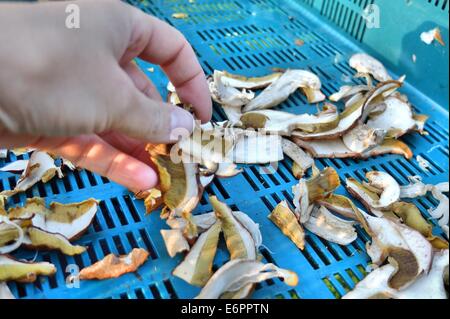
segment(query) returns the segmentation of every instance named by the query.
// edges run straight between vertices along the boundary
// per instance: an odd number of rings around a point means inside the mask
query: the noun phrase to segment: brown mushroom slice
[[[376,80],[381,82],[390,80],[392,79],[384,66],[381,62],[369,55],[364,53],[360,53],[352,56],[349,61],[350,66],[354,69],[361,74],[367,74],[373,76]]]
[[[395,292],[389,287],[388,283],[390,279],[397,271],[396,267],[390,264],[387,264],[370,272],[367,276],[356,285],[353,290],[344,295],[341,299],[371,299],[375,296],[379,294],[385,295],[391,297],[391,293]]]
[[[20,261],[10,256],[6,255],[0,255],[0,282],[7,281],[14,281],[30,283],[30,282],[34,282],[39,275],[50,276],[56,273],[56,268],[53,264],[46,262],[40,262],[36,263],[30,262]]]
[[[90,266],[82,269],[79,274],[79,280],[102,280],[114,278],[117,278],[127,273],[134,272],[148,259],[149,253],[145,249],[139,248],[134,248],[129,254],[120,256],[112,254],[107,255],[106,257]]]
[[[221,221],[222,229],[225,239],[227,247],[230,253],[230,258],[233,259],[241,258],[246,259],[256,259],[257,251],[256,243],[248,229],[237,219],[230,208],[225,204],[219,201],[216,196],[211,196],[210,200],[217,218]]]
[[[386,131],[379,129],[375,129],[371,128],[364,124],[360,124],[343,135],[342,140],[345,146],[351,151],[357,153],[363,153],[368,151],[381,144],[384,140],[386,135]]]
[[[281,77],[283,73],[279,72],[273,73],[269,75],[258,77],[247,77],[239,75],[231,74],[223,70],[221,79],[223,84],[227,86],[232,87],[239,89],[245,89],[252,90],[261,89],[265,88]]]
[[[157,188],[153,188],[145,192],[144,203],[144,205],[146,209],[146,214],[149,214],[159,208],[160,208],[163,203],[163,199],[161,190]],[[138,198],[138,195],[135,196]]]
[[[243,109],[244,112],[271,108],[280,104],[289,98],[290,95],[300,88],[309,88],[317,93],[312,95],[309,91],[309,98],[315,97],[313,101],[310,100],[310,103],[315,103],[324,100],[325,96],[320,93],[321,85],[320,79],[314,74],[308,71],[302,70],[288,70],[282,74],[282,75],[255,98],[248,103]]]
[[[213,226],[205,232],[201,234],[182,263],[177,266],[173,272],[173,275],[182,279],[191,285],[203,287],[211,277],[213,261],[216,254],[217,246],[221,229],[221,222],[217,221]]]
[[[13,295],[6,282],[0,282],[0,300],[15,299],[15,296]]]
[[[52,179],[55,175],[62,176],[60,168],[55,165],[54,160],[48,153],[40,151],[34,151],[31,155],[27,167],[22,174],[15,187],[13,190],[7,190],[0,193],[1,194],[7,196],[11,196],[18,193],[23,192],[27,190],[40,181],[45,183]]]
[[[283,138],[282,141],[282,147],[284,154],[291,158],[297,166],[298,170],[296,175],[295,173],[295,177],[299,179],[303,176],[306,171],[314,165],[314,159],[307,153],[302,150],[298,145],[291,141],[287,139]]]
[[[336,127],[339,122],[339,115],[335,106],[327,104],[321,112],[316,115],[306,114],[298,115],[281,111],[271,110],[252,111],[247,113],[244,113],[240,119],[240,122],[244,128],[248,129],[249,128],[258,129],[266,133],[278,134],[286,136],[290,136],[293,130],[298,130],[304,132],[313,133],[317,132],[328,131]]]
[[[191,250],[188,242],[184,236],[182,231],[178,229],[167,230],[163,229],[160,232],[165,244],[168,253],[171,258],[175,257],[179,253]]]
[[[209,87],[211,95],[214,101],[221,105],[224,105],[236,107],[241,107],[247,104],[254,99],[255,93],[244,89],[241,91],[231,86],[225,85],[223,81],[224,73],[216,70],[214,73],[213,78],[208,80],[209,82]]]
[[[53,233],[40,229],[36,227],[30,227],[27,229],[27,233],[29,240],[24,241],[24,245],[30,248],[34,249],[53,250],[58,250],[66,255],[72,256],[81,254],[86,251],[86,247],[81,246],[77,245],[72,245],[68,239],[62,235],[57,233]]]
[[[267,135],[253,131],[248,131],[239,136],[233,149],[232,162],[239,164],[264,164],[277,162],[284,159],[281,142],[282,140],[280,135]]]
[[[316,207],[312,212],[310,217],[303,225],[307,230],[326,240],[337,244],[346,246],[356,240],[358,236],[354,227],[354,221],[348,221],[338,218],[329,211],[325,207],[321,206],[320,208]]]
[[[12,162],[0,168],[0,171],[7,172],[21,172],[25,170],[26,170],[27,167],[29,162],[28,160],[18,160],[13,162]]]
[[[355,96],[356,95],[361,93],[365,93],[371,89],[366,85],[358,85],[354,86],[346,85],[340,88],[339,91],[333,94],[329,97],[329,100],[333,102],[337,102],[343,99]],[[360,95],[361,98],[364,95]]]
[[[285,235],[300,249],[303,250],[305,246],[305,233],[303,229],[296,216],[289,207],[285,200],[277,205],[268,217],[283,233]]]
[[[230,261],[220,268],[211,278],[196,298],[197,299],[217,299],[226,293],[233,292],[237,292],[251,284],[258,283],[273,278],[282,278],[286,284],[292,287],[296,286],[298,283],[298,278],[295,273],[278,267],[272,264],[264,264],[258,261],[252,260],[235,259]]]

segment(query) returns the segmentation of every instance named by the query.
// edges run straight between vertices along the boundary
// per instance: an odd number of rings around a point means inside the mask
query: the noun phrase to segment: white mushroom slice
[[[229,207],[225,204],[221,202],[213,195],[210,200],[217,217],[221,222],[222,228],[228,250],[229,250],[231,259],[239,259],[237,258],[253,260],[256,259],[257,247],[251,233],[235,216]],[[260,239],[258,235],[258,242]]]
[[[420,36],[421,41],[428,45],[431,45],[433,42],[435,40],[441,44],[443,46],[445,46],[445,42],[443,40],[439,27],[437,27],[428,31],[422,32]]]
[[[192,221],[197,227],[199,233],[202,233],[206,231],[210,228],[216,223],[217,219],[214,212],[198,215],[192,215]],[[166,223],[170,227],[173,229],[176,229],[184,231],[188,224],[186,220],[182,218],[177,217],[173,218],[169,218]]]
[[[243,110],[245,112],[271,108],[280,104],[289,98],[290,95],[300,88],[306,88],[315,91],[320,91],[321,87],[320,79],[314,74],[308,71],[302,70],[287,70],[285,73],[245,106]],[[324,96],[317,96],[314,94],[314,103],[324,99]]]
[[[364,74],[368,74],[372,76],[377,80],[381,82],[387,81],[392,79],[385,68],[383,64],[379,61],[372,57],[367,54],[360,53],[352,56],[349,61],[350,66],[354,69],[359,73]]]
[[[314,165],[314,159],[307,153],[302,150],[298,145],[291,141],[283,138],[282,143],[282,147],[284,154],[291,158],[301,171],[299,175],[303,176],[306,171]],[[297,178],[301,178],[298,175]]]
[[[386,107],[384,111],[375,115],[370,115],[367,122],[367,126],[374,129],[378,129],[387,131],[387,136],[391,138],[398,138],[415,129],[419,129],[418,123],[414,117],[410,104],[394,96],[389,96],[383,103]],[[420,123],[420,127],[423,128],[424,123]]]
[[[38,275],[52,276],[56,272],[56,268],[53,264],[46,262],[42,262],[36,263],[21,261],[17,260],[10,256],[6,255],[0,255],[0,282],[7,281],[31,282],[35,281]]]
[[[356,285],[354,289],[342,297],[342,299],[364,299],[387,298],[392,298],[392,294],[395,291],[389,287],[388,283],[390,279],[395,273],[397,271],[396,267],[388,263],[387,265],[377,268],[370,273],[361,281]]]
[[[419,176],[412,176],[408,178],[412,184],[404,186],[400,186],[400,198],[414,198],[422,196],[426,196],[427,192],[432,191],[433,185],[427,185],[423,183],[421,177]]]
[[[189,284],[202,287],[208,282],[212,274],[212,267],[214,258],[216,254],[217,246],[221,229],[221,224],[219,220],[207,231],[201,234],[187,256],[185,258],[183,262],[177,266],[173,272],[173,275],[178,277],[189,283]]]
[[[0,171],[7,172],[21,172],[25,170],[27,168],[28,164],[28,160],[18,160],[14,162],[12,162],[10,163],[1,168],[0,167]]]
[[[366,85],[359,85],[355,86],[345,85],[340,88],[338,92],[335,93],[329,97],[330,101],[337,102],[348,97],[351,97],[357,94],[362,92],[364,93],[370,90],[370,88]],[[360,95],[361,98],[364,95]]]
[[[236,125],[238,124],[242,115],[242,107],[240,106],[234,106],[226,105],[222,105],[222,107],[223,111],[231,124]]]
[[[163,229],[160,231],[162,236],[168,253],[170,257],[174,257],[179,253],[187,251],[189,251],[190,247],[189,244],[184,236],[182,231],[178,229],[169,230],[165,230]]]
[[[212,97],[214,101],[222,105],[238,107],[245,105],[254,99],[256,93],[252,92],[247,92],[245,89],[241,91],[233,87],[225,85],[222,80],[224,73],[216,70],[213,76],[213,80],[209,79],[209,86]]]
[[[346,221],[337,217],[334,215],[324,207],[317,208],[319,209],[314,209],[308,221],[303,224],[304,227],[313,233],[322,238],[328,241],[336,243],[340,245],[347,245],[351,243],[356,240],[358,236],[354,227],[354,221]]]
[[[21,177],[13,190],[3,191],[1,194],[8,196],[12,196],[13,195],[27,190],[35,184],[40,181],[45,183],[52,179],[57,173],[61,176],[60,168],[55,165],[54,160],[48,153],[40,151],[34,151],[31,155],[26,169],[23,173]]]
[[[387,132],[381,129],[375,129],[371,128],[364,124],[357,126],[343,135],[342,140],[346,147],[353,152],[362,153],[367,151],[381,144],[384,140],[386,133]]]
[[[5,232],[12,233],[14,238],[10,238],[7,240],[9,243],[9,239],[13,239],[12,243],[2,246],[0,244],[0,254],[6,254],[11,252],[15,250],[20,247],[23,242],[24,238],[24,233],[22,227],[9,219],[7,216],[0,215],[0,235]],[[5,241],[6,244],[6,238]]]
[[[441,190],[438,189],[440,188],[434,187],[432,190],[432,194],[435,199],[439,201],[439,205],[434,209],[430,209],[429,213],[433,218],[438,219],[438,222],[441,227],[449,224],[449,198],[443,194]],[[448,182],[447,185],[447,190],[446,190],[448,193]]]
[[[201,175],[199,178],[199,182],[202,187],[205,188],[212,183],[215,177],[214,173],[213,175],[205,175],[207,176]]]
[[[255,245],[256,251],[262,244],[262,235],[261,233],[259,224],[255,223],[248,215],[240,211],[233,211],[232,213],[233,215],[241,225],[245,227],[252,237]]]
[[[274,73],[266,76],[258,77],[248,77],[237,75],[231,74],[223,70],[221,79],[223,84],[227,86],[232,87],[239,89],[245,89],[252,90],[261,89],[266,87],[270,85],[275,81],[282,76],[281,72]]]
[[[0,300],[13,299],[15,299],[15,297],[10,290],[6,282],[0,282]]]
[[[271,110],[264,110],[248,112],[243,114],[240,119],[240,122],[244,128],[249,129],[249,128],[258,129],[266,133],[278,134],[286,136],[290,136],[293,130],[310,133],[328,131],[336,127],[339,122],[339,115],[335,106],[328,104],[324,106],[324,110],[316,115],[306,114],[297,115],[281,111]]]
[[[0,148],[0,159],[2,159],[7,158],[8,152],[8,151],[9,150]]]
[[[40,229],[36,227],[28,227],[27,231],[29,242],[28,241],[24,243],[27,247],[34,249],[55,250],[60,250],[63,254],[71,256],[81,254],[86,251],[86,247],[76,245],[72,245],[66,237],[62,235],[57,233],[53,233]]]
[[[236,164],[232,163],[223,162],[218,164],[218,168],[216,172],[215,173],[216,176],[220,178],[233,177],[242,173],[243,169],[238,169]]]
[[[279,268],[272,264],[264,264],[258,261],[236,259],[230,261],[220,268],[211,278],[196,298],[197,299],[217,299],[227,292],[236,292],[250,284],[258,283],[273,278],[282,278],[286,284],[293,287],[298,284],[298,278],[296,274],[290,271]]]
[[[244,134],[239,136],[234,148],[232,162],[239,164],[266,164],[280,161],[284,159],[281,143],[281,136],[277,135],[267,135],[252,131],[249,131]]]
[[[387,173],[378,171],[367,172],[366,176],[371,186],[381,191],[381,194],[379,200],[374,202],[373,205],[374,208],[382,209],[387,208],[391,205],[399,200],[400,196],[400,187],[396,180],[392,176]]]

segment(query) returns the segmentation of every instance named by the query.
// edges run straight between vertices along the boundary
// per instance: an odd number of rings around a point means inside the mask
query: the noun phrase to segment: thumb
[[[111,130],[119,131],[131,137],[154,143],[172,143],[176,142],[181,134],[190,134],[194,127],[194,118],[189,112],[177,106],[173,105],[148,97],[131,83],[124,91],[119,89],[120,93],[125,95],[125,108],[123,105],[116,108],[117,112],[112,112],[113,117]],[[124,101],[123,97],[114,101]]]

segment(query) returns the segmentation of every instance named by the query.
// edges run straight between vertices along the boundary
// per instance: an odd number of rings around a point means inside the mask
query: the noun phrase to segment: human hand
[[[119,1],[107,0],[99,1],[85,0],[75,2],[80,8],[80,29],[69,29],[65,26],[67,2],[36,4],[0,4],[0,144],[4,148],[30,147],[48,151],[72,161],[75,165],[91,170],[125,186],[134,191],[147,190],[157,185],[158,178],[144,149],[147,142],[160,143],[174,142],[170,132],[175,128],[193,129],[193,116],[186,111],[178,107],[164,103],[154,85],[132,61],[136,57],[161,66],[175,87],[182,100],[193,105],[196,116],[204,122],[211,120],[212,104],[204,74],[191,47],[181,33],[163,22]]]

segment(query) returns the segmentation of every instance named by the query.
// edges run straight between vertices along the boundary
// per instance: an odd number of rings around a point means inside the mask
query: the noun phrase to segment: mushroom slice
[[[9,150],[0,148],[0,159],[2,159],[7,158],[8,152],[8,151]]]
[[[232,162],[239,164],[266,164],[280,161],[284,159],[281,142],[282,140],[280,135],[267,135],[253,131],[248,131],[244,134],[240,135],[236,142],[233,152],[233,158]]]
[[[375,115],[369,115],[369,119],[367,122],[367,126],[374,129],[385,130],[388,138],[398,138],[413,130],[423,130],[425,123],[423,118],[421,121],[416,120],[412,111],[411,105],[395,96],[391,96],[384,100],[385,110],[382,112]]]
[[[356,221],[360,221],[356,213],[355,214],[356,210],[359,210],[351,200],[343,195],[332,194],[325,198],[318,200],[316,203],[345,217]]]
[[[249,231],[235,216],[230,208],[225,204],[219,201],[216,196],[211,196],[210,200],[217,218],[221,221],[222,227],[227,247],[230,253],[230,258],[233,259],[241,258],[254,260],[256,259],[257,249],[255,241]]]
[[[198,215],[192,215],[192,221],[197,227],[199,233],[203,233],[213,226],[217,221],[217,219],[214,212]],[[176,217],[174,218],[169,218],[166,223],[172,229],[178,229],[183,231],[189,225],[185,219]]]
[[[222,178],[233,177],[242,173],[243,169],[238,169],[236,164],[232,163],[223,162],[218,164],[218,168],[215,174],[217,177]]]
[[[303,250],[305,246],[305,233],[303,229],[296,216],[289,207],[285,200],[277,205],[268,217],[283,233],[285,235],[300,249]]]
[[[227,292],[236,292],[249,285],[261,282],[273,278],[282,278],[286,284],[293,287],[298,284],[298,276],[293,272],[279,268],[272,264],[264,264],[258,261],[252,260],[235,259],[230,261],[220,268],[211,278],[196,298],[197,299],[217,299]]]
[[[188,242],[184,236],[182,231],[178,229],[166,230],[163,229],[160,231],[162,236],[168,253],[170,257],[174,257],[179,253],[187,251],[189,251],[190,247]]]
[[[24,233],[21,226],[12,221],[6,216],[0,215],[0,254],[6,254],[11,252],[15,250],[20,247],[24,240]]]
[[[15,297],[10,290],[6,282],[0,282],[0,300],[13,299],[15,299]]]
[[[363,98],[357,100],[353,103],[347,106],[344,111],[340,115],[340,120],[338,126],[330,130],[316,133],[309,133],[293,130],[292,135],[304,140],[312,140],[335,139],[343,135],[356,125],[357,122],[364,122],[366,118],[377,105],[387,97],[394,93],[398,88],[402,86],[402,83],[398,81],[389,81],[380,83],[374,88],[365,94]]]
[[[11,256],[5,255],[0,255],[0,282],[5,281],[14,281],[30,283],[35,281],[38,275],[50,276],[56,273],[56,268],[53,264],[46,262],[41,262],[37,263],[21,261],[17,260]]]
[[[90,266],[82,269],[79,274],[79,280],[102,280],[106,279],[117,278],[127,273],[134,272],[148,259],[149,253],[145,249],[139,248],[134,248],[129,254],[121,256],[117,256],[113,254],[106,255],[106,257]]]
[[[60,168],[55,165],[54,160],[48,153],[40,151],[34,151],[31,155],[28,164],[27,168],[25,169],[13,190],[4,191],[0,194],[7,196],[11,196],[18,193],[23,192],[27,190],[40,181],[44,183],[48,182],[50,180],[58,173],[58,176],[61,176]]]
[[[5,207],[5,204],[7,197],[3,195],[0,195],[0,216],[6,216],[7,214]]]
[[[261,89],[265,88],[281,77],[283,73],[279,72],[273,73],[269,75],[260,77],[247,77],[239,75],[235,75],[224,71],[223,70],[221,78],[222,83],[227,86],[232,87],[239,89],[245,89],[252,90]]]
[[[361,74],[367,74],[373,76],[376,80],[381,82],[388,81],[392,79],[389,75],[383,64],[379,61],[368,54],[360,53],[352,56],[349,61],[350,66],[354,69]]]
[[[281,111],[269,110],[252,111],[247,113],[244,113],[240,119],[240,122],[244,128],[248,129],[249,128],[258,129],[267,133],[278,134],[286,136],[290,136],[293,130],[296,130],[309,133],[328,131],[336,127],[339,122],[339,115],[335,106],[328,104],[324,106],[324,110],[316,115],[304,114],[298,115]]]
[[[412,176],[408,177],[410,184],[405,186],[400,186],[400,198],[414,198],[422,196],[424,196],[430,191],[433,189],[434,185],[427,185],[422,182],[422,178],[419,176]]]
[[[386,131],[379,129],[374,129],[364,124],[362,124],[357,126],[348,132],[344,136],[343,134],[342,140],[345,145],[350,151],[358,153],[362,153],[374,148],[379,145],[383,142],[386,135]]]
[[[441,190],[440,190],[436,187],[435,186],[432,190],[432,194],[435,199],[439,201],[439,205],[434,209],[430,209],[429,213],[433,218],[438,219],[438,223],[441,227],[446,226],[448,226],[449,222],[449,198],[443,194]],[[447,185],[447,190],[446,190],[448,193],[448,182]]]
[[[216,254],[217,246],[221,229],[221,222],[217,221],[209,230],[201,234],[182,263],[177,266],[173,272],[173,275],[182,279],[192,285],[201,287],[204,286],[212,275],[212,267],[214,258]]]
[[[86,251],[86,247],[76,245],[72,245],[68,239],[62,235],[57,233],[53,233],[40,229],[36,227],[29,227],[27,230],[28,238],[29,236],[30,243],[25,242],[26,246],[34,249],[57,250],[61,251],[64,254],[71,256],[81,254]]]
[[[1,168],[0,167],[0,171],[7,172],[21,172],[25,170],[26,170],[29,161],[27,160],[18,160],[14,162],[12,162],[10,163]]]
[[[248,215],[240,211],[233,211],[232,213],[233,215],[237,220],[250,234],[255,244],[256,251],[262,244],[262,235],[261,233],[259,224],[255,223]]]
[[[354,221],[346,221],[337,217],[324,207],[316,208],[312,212],[308,221],[303,224],[305,228],[320,237],[331,242],[346,246],[356,240],[358,236],[354,227]]]
[[[298,145],[291,141],[287,139],[283,138],[282,141],[282,147],[284,154],[290,157],[297,166],[298,170],[297,171],[296,178],[300,179],[308,169],[314,165],[314,159],[307,153],[302,150]]]
[[[271,108],[280,104],[289,98],[290,95],[300,88],[310,89],[312,91],[307,91],[310,103],[315,103],[324,100],[325,96],[320,93],[321,85],[320,79],[314,74],[308,71],[302,70],[288,70],[256,97],[245,106],[243,110],[245,112]]]
[[[33,198],[27,200],[26,204],[22,207],[14,207],[9,210],[9,214],[11,218],[31,218],[32,225],[50,233],[57,233],[64,236],[70,241],[78,239],[87,229],[92,222],[96,214],[98,207],[98,201],[91,199],[78,203],[64,204],[54,202],[47,208],[43,199],[39,198]]]
[[[163,203],[162,193],[160,189],[157,188],[153,188],[146,192],[144,203],[146,210],[146,214],[149,214],[159,208]]]
[[[247,92],[245,89],[241,91],[231,86],[225,85],[223,81],[224,73],[216,70],[213,75],[213,79],[209,78],[209,87],[213,100],[218,103],[222,105],[237,107],[241,107],[247,104],[254,99],[256,93],[252,92]]]
[[[353,86],[345,85],[340,88],[339,91],[330,96],[329,99],[330,101],[337,102],[343,99],[354,96],[360,93],[364,93],[370,90],[370,88],[366,85],[361,85]],[[359,96],[362,97],[362,95]]]

